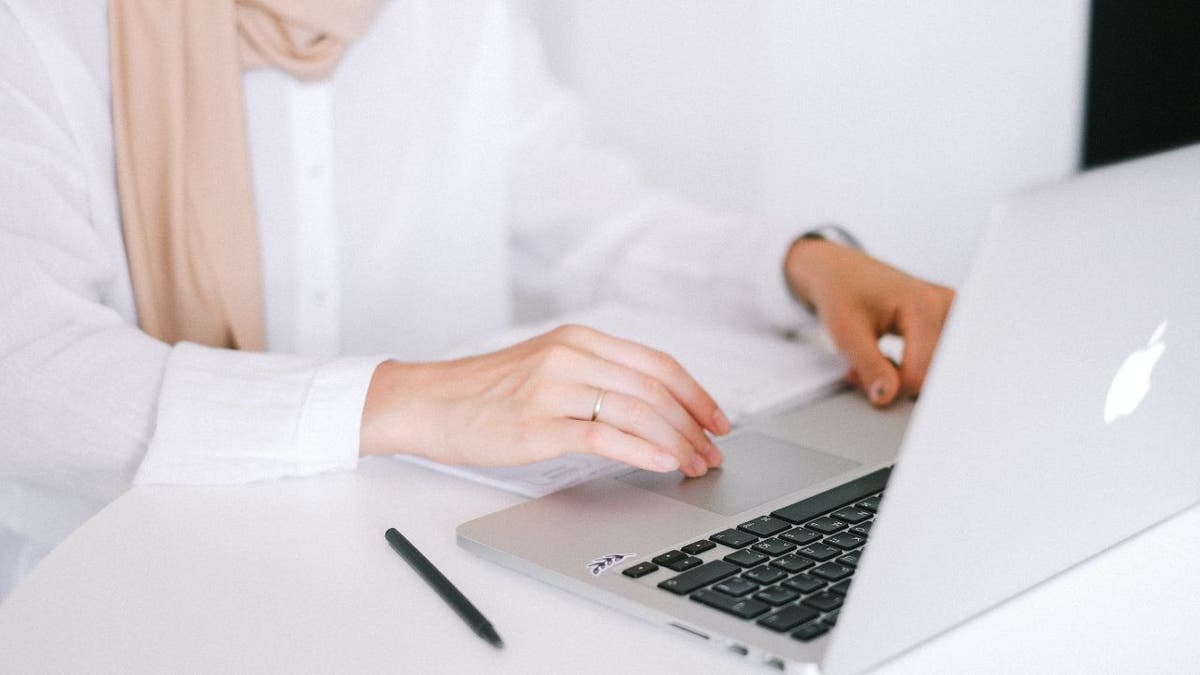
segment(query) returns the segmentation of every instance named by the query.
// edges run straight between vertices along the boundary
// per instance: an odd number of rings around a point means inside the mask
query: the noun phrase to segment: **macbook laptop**
[[[919,403],[875,412],[853,391],[743,427],[721,442],[727,463],[698,480],[634,470],[579,486],[468,522],[458,528],[459,545],[491,560],[783,671],[864,672],[1200,501],[1200,246],[1200,145],[1088,173],[1014,198],[1000,207],[953,309]]]

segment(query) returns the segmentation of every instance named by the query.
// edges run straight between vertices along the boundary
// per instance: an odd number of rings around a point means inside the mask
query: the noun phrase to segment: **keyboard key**
[[[659,583],[657,587],[680,595],[684,595],[715,582],[722,580],[738,572],[740,568],[731,563],[719,560],[704,563],[700,566]]]
[[[867,537],[873,524],[873,520],[867,520],[849,529],[849,531],[860,536]]]
[[[830,626],[834,626],[839,618],[840,610],[836,610],[827,614],[822,618],[822,622]]]
[[[826,612],[838,609],[841,607],[843,601],[842,596],[826,592],[821,592],[803,599],[802,604]]]
[[[659,566],[649,562],[642,562],[627,568],[622,571],[623,575],[633,578],[639,578],[659,570]]]
[[[755,598],[776,606],[781,606],[799,598],[799,594],[792,590],[778,586],[775,586],[764,590],[756,594]]]
[[[805,527],[827,535],[844,529],[846,525],[840,521],[834,519],[827,516],[823,516],[805,524]]]
[[[771,584],[781,580],[787,576],[787,573],[775,567],[763,566],[744,573],[742,577],[763,585]]]
[[[830,514],[834,518],[849,524],[857,524],[862,522],[871,518],[872,513],[863,509],[851,506],[846,506]]]
[[[826,582],[820,579],[811,576],[807,574],[800,574],[782,583],[781,585],[798,591],[802,593],[808,593],[824,587]]]
[[[722,593],[707,590],[703,590],[689,596],[693,600],[743,619],[751,619],[764,613],[771,608],[765,603],[752,599],[740,599],[731,597]]]
[[[816,543],[799,549],[798,553],[815,560],[821,562],[831,559],[837,556],[841,551],[825,545],[822,543]]]
[[[739,550],[724,557],[725,560],[747,568],[756,566],[769,559],[767,555],[750,550]]]
[[[777,632],[784,632],[790,630],[803,623],[811,621],[819,616],[817,612],[809,608],[797,605],[793,605],[779,610],[757,622],[760,625]]]
[[[681,572],[701,565],[703,562],[700,558],[693,556],[689,556],[665,566],[676,572]]]
[[[877,513],[881,499],[881,494],[876,494],[865,499],[857,504],[857,506],[865,510]]]
[[[851,567],[855,567],[858,565],[860,558],[860,552],[856,551],[836,559],[840,563]]]
[[[751,521],[739,525],[738,529],[754,534],[760,537],[769,537],[790,528],[792,526],[785,521],[769,516],[762,516]]]
[[[836,562],[828,562],[813,569],[811,574],[833,581],[837,581],[853,574],[854,569]]]
[[[861,546],[867,541],[863,537],[847,532],[843,532],[826,537],[823,543],[845,550],[851,550]]]
[[[820,515],[860,500],[864,500],[881,491],[886,484],[891,468],[884,468],[822,493],[775,511],[771,515],[795,524],[801,524]]]
[[[821,538],[821,534],[805,528],[796,528],[779,536],[784,539],[802,546],[813,542]]]
[[[780,557],[772,561],[770,564],[783,570],[789,573],[796,573],[812,567],[815,563],[809,559],[793,554],[789,554]]]
[[[759,588],[760,587],[756,584],[739,577],[734,577],[713,586],[714,589],[733,597],[741,597]]]
[[[831,586],[828,590],[833,593],[844,596],[846,595],[852,579],[851,578],[847,578]]]
[[[742,548],[758,540],[756,536],[739,530],[729,529],[711,536],[709,539],[716,542],[735,549]]]
[[[706,539],[704,539],[682,547],[681,550],[690,555],[698,555],[698,554],[715,548],[716,544]]]
[[[678,561],[682,560],[687,557],[683,552],[676,550],[671,550],[652,558],[652,562],[663,566],[667,566]]]
[[[793,638],[803,641],[810,641],[824,634],[829,630],[828,626],[819,622],[811,622],[803,626],[791,634]]]
[[[785,541],[775,538],[771,538],[758,542],[751,547],[756,550],[772,556],[778,556],[791,551],[798,546],[794,543]]]

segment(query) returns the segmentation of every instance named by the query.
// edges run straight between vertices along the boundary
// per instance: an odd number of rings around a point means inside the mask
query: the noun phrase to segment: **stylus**
[[[405,537],[394,528],[389,528],[384,535],[392,547],[455,611],[472,629],[479,636],[497,648],[503,648],[503,642],[491,624],[467,598]]]

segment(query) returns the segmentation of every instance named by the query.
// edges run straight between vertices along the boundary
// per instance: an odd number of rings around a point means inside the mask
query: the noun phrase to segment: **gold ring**
[[[606,392],[606,391],[597,387],[598,393],[593,408],[590,419],[591,423],[596,421],[600,413],[602,405]]]

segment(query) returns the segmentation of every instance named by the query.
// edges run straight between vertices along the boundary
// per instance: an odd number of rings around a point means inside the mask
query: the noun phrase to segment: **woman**
[[[873,404],[917,394],[952,296],[836,242],[714,214],[640,185],[628,164],[585,143],[579,105],[548,78],[532,33],[499,3],[126,0],[51,3],[5,0],[0,13],[0,176],[0,444],[0,592],[79,523],[135,482],[224,484],[353,468],[359,455],[411,453],[455,463],[518,464],[569,452],[593,452],[648,469],[698,476],[722,460],[708,436],[728,432],[728,421],[702,387],[665,354],[572,325],[494,353],[450,362],[430,361],[451,345],[502,329],[512,321],[514,296],[563,311],[610,299],[662,307],[699,307],[715,319],[787,329],[819,313]],[[876,338],[889,330],[906,336],[906,354],[898,369],[878,352]]]

